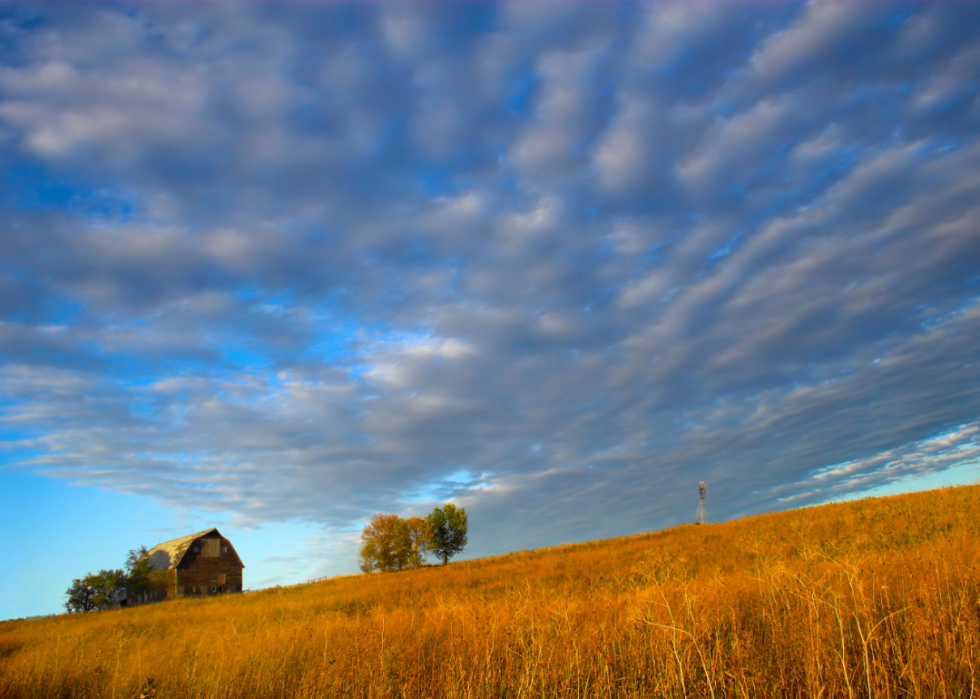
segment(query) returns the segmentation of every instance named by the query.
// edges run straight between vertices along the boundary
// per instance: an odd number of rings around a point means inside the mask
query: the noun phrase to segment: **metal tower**
[[[699,505],[695,521],[695,524],[707,524],[707,517],[704,502],[707,491],[707,487],[704,481],[700,481],[699,486]]]

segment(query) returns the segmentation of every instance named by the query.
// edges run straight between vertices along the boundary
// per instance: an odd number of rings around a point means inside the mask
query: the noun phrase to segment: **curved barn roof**
[[[152,567],[159,570],[166,570],[176,568],[195,540],[201,537],[214,533],[221,537],[220,533],[215,527],[158,544],[149,550],[148,557]],[[237,553],[229,541],[229,545],[240,565],[245,567]]]

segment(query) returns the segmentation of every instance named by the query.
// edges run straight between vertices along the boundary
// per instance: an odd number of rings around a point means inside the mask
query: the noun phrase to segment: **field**
[[[703,526],[686,525],[662,532],[396,573],[343,577],[308,585],[208,600],[184,600],[125,610],[0,623],[0,696],[7,698],[106,697],[210,698],[335,697],[938,697],[953,699],[980,696],[980,485],[880,499],[863,500]]]

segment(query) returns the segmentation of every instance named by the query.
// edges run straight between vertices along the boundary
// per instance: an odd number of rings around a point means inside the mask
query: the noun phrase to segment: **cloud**
[[[234,513],[236,527],[303,519],[344,537],[373,511],[420,510],[451,497],[470,510],[475,554],[654,529],[690,518],[692,483],[709,481],[715,519],[818,501],[973,460],[980,403],[973,353],[980,330],[977,229],[980,213],[977,11],[973,7],[811,4],[800,7],[598,6],[561,5],[335,7],[223,6],[84,7],[10,6],[0,23],[0,222],[0,427],[18,456],[7,463],[196,510]]]

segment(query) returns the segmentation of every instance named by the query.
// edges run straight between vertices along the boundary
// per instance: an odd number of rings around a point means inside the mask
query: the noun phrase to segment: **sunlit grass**
[[[336,578],[314,584],[207,600],[182,600],[132,609],[0,624],[0,697],[138,697],[142,687],[160,697],[680,697],[976,697],[980,638],[980,486],[970,486],[873,500],[863,500],[700,527],[689,525],[658,533],[395,573]]]

